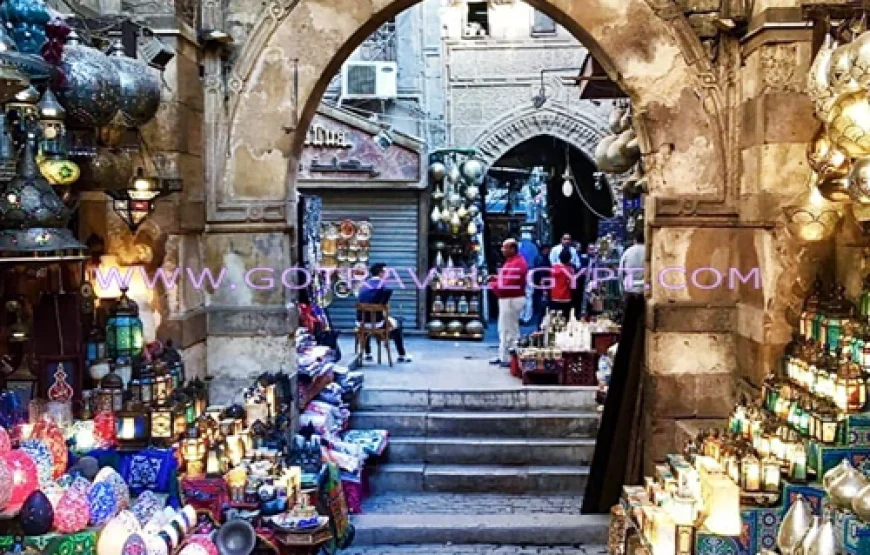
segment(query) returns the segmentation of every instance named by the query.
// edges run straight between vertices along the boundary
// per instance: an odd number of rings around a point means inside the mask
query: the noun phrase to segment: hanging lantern
[[[116,359],[120,357],[126,357],[131,358],[140,354],[144,343],[143,336],[143,323],[138,317],[138,305],[126,295],[127,287],[121,289],[122,293],[121,297],[112,308],[106,323],[106,346],[109,357]]]
[[[152,119],[159,109],[161,88],[159,79],[152,72],[145,63],[137,59],[125,56],[123,47],[120,41],[116,41],[109,51],[109,60],[117,70],[120,82],[120,105],[119,114],[124,124],[129,127],[140,127]]]
[[[121,89],[120,78],[116,67],[107,56],[98,50],[84,45],[76,33],[71,32],[64,48],[62,64],[58,67],[67,80],[63,88],[58,91],[59,99],[67,111],[69,124],[73,127],[84,129],[98,127],[108,124],[119,110],[121,99]]]
[[[31,86],[18,93],[4,105],[6,114],[9,120],[22,135],[35,130],[35,123],[39,121],[39,111],[37,106],[40,100],[40,95],[38,91],[35,87]]]
[[[116,213],[125,223],[131,231],[135,232],[138,228],[155,209],[155,202],[158,198],[180,190],[180,183],[176,180],[165,180],[154,177],[146,176],[143,169],[138,168],[127,189],[107,189],[106,193],[113,198],[113,208]]]
[[[839,409],[843,411],[852,413],[861,411],[866,406],[867,398],[867,386],[863,372],[860,366],[847,358],[843,358],[845,359],[840,363],[835,380],[835,401]]]
[[[834,145],[849,157],[856,158],[870,155],[870,99],[865,91],[859,91],[841,96],[834,105],[831,112],[831,122],[828,128],[828,133]]]

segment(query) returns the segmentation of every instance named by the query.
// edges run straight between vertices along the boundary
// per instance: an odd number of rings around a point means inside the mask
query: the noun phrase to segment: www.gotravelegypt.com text
[[[216,271],[209,268],[162,268],[149,272],[141,267],[95,269],[93,276],[97,286],[105,290],[116,288],[129,288],[135,281],[150,289],[159,288],[170,290],[180,286],[185,281],[196,290],[235,289],[245,287],[255,290],[269,290],[277,288],[305,289],[317,280],[321,285],[330,286],[340,283],[351,289],[362,287],[387,287],[391,289],[425,289],[437,282],[442,289],[450,289],[450,283],[479,283],[482,288],[492,287],[504,290],[519,287],[521,282],[519,274],[511,268],[499,270],[495,275],[484,275],[473,269],[450,268],[434,269],[423,272],[410,268],[386,268],[381,280],[376,284],[367,283],[371,276],[367,272],[349,268],[310,268],[291,267],[283,269],[267,267],[258,267],[249,269],[224,267]],[[724,287],[733,290],[743,287],[762,289],[761,269],[757,267],[747,269],[702,267],[692,269],[674,266],[658,269],[650,278],[644,279],[644,268],[598,268],[577,270],[544,268],[530,269],[526,275],[526,283],[534,289],[552,289],[556,283],[555,271],[565,272],[573,289],[591,282],[603,282],[620,280],[626,288],[631,288],[639,281],[644,283],[645,288],[660,287],[670,290],[693,288],[708,290]]]

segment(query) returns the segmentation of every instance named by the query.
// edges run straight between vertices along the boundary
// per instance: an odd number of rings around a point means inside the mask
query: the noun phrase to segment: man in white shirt
[[[571,255],[571,263],[575,270],[580,270],[581,261],[576,248],[572,246],[573,241],[570,234],[564,234],[561,239],[561,243],[552,248],[550,254],[550,262],[553,267],[560,262],[560,255],[563,249],[570,249]]]
[[[638,230],[634,244],[625,251],[620,259],[619,270],[619,274],[622,278],[623,290],[625,294],[638,294],[643,295],[645,290],[645,248],[643,230]]]

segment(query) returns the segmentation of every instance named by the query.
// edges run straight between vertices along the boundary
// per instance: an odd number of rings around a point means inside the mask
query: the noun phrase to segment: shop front
[[[382,262],[397,272],[391,275],[393,294],[390,305],[391,316],[402,318],[405,329],[419,329],[424,323],[422,295],[412,278],[427,267],[425,241],[419,240],[427,233],[427,200],[421,166],[424,147],[420,140],[383,127],[348,111],[321,104],[309,129],[299,167],[299,181],[301,194],[320,197],[322,201],[321,228],[322,252],[321,267],[336,269],[331,280],[332,300],[328,307],[332,325],[339,330],[351,330],[355,322],[354,282],[347,279],[351,272],[360,277],[373,263]]]

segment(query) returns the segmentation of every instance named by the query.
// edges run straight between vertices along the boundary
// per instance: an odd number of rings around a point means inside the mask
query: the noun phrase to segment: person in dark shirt
[[[386,284],[384,278],[386,271],[386,265],[382,263],[376,263],[370,269],[371,277],[365,281],[359,291],[357,301],[362,304],[377,304],[388,305],[393,292]],[[390,316],[389,321],[391,329],[390,337],[395,344],[398,355],[398,362],[412,362],[413,358],[405,350],[402,328],[400,321]],[[371,354],[371,337],[367,336],[365,344],[365,361],[372,362],[373,358]],[[375,313],[375,326],[380,327],[384,325],[384,313]],[[357,326],[361,326],[363,317],[360,311],[357,311]],[[365,325],[372,326],[371,322]]]

